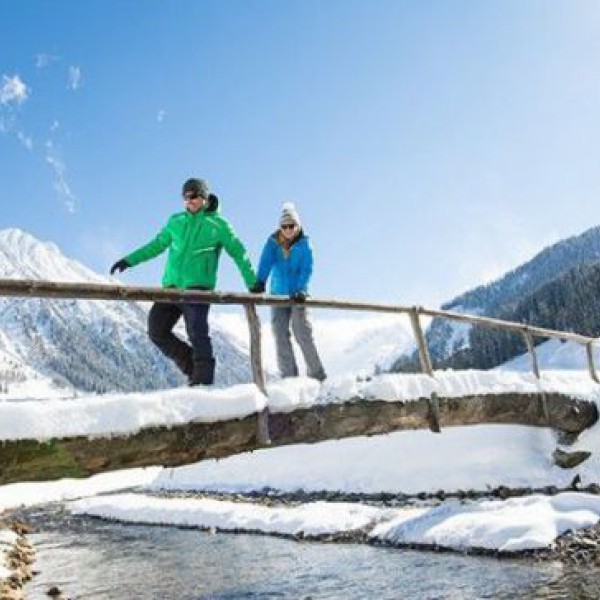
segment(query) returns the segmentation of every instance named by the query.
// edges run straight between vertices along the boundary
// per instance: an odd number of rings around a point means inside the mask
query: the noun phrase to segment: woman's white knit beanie
[[[282,211],[279,223],[281,227],[281,225],[289,223],[295,223],[301,229],[301,222],[299,214],[293,202],[283,202]]]

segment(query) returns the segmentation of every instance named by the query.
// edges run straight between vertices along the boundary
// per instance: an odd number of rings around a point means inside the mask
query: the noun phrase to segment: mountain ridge
[[[570,317],[562,311],[560,322],[552,323],[548,316],[537,312],[531,308],[537,301],[542,302],[543,288],[555,282],[554,290],[562,285],[567,286],[572,279],[571,271],[600,263],[600,226],[595,226],[580,234],[568,237],[544,248],[532,258],[492,282],[466,291],[440,306],[444,310],[516,321],[547,327],[555,324],[558,328],[575,329],[582,322],[572,305]],[[508,342],[508,335],[496,332],[492,334],[488,328],[455,323],[446,319],[435,318],[427,329],[426,336],[432,359],[437,368],[489,368],[515,356],[514,352],[524,351],[521,339]],[[393,364],[392,371],[406,371],[416,369],[419,361],[414,353],[409,356],[402,356]],[[587,331],[595,332],[598,327],[589,324],[596,318],[592,314],[590,319],[585,320]],[[527,299],[531,302],[528,310],[522,309]],[[578,277],[578,285],[583,285],[583,275]],[[487,340],[484,348],[480,347],[483,339]],[[494,345],[503,347],[492,351]],[[590,270],[586,276],[593,276]]]
[[[87,300],[62,300],[31,298],[0,298],[0,350],[64,387],[101,393],[108,391],[143,391],[184,385],[186,381],[170,360],[163,356],[146,335],[147,307],[135,302]],[[77,261],[64,256],[56,244],[42,241],[18,228],[0,229],[0,278],[109,283],[112,279],[99,275]],[[217,326],[212,327],[212,337],[218,362],[217,381],[226,385],[251,380],[247,355]]]

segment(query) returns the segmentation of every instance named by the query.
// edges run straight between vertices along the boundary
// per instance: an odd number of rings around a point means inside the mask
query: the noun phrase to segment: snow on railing
[[[0,279],[0,296],[38,297],[64,299],[205,303],[244,306],[249,326],[250,340],[250,360],[254,382],[262,392],[266,392],[265,380],[261,354],[261,337],[260,322],[256,309],[256,305],[289,306],[296,303],[287,297],[259,294],[193,290],[180,290],[172,288],[141,287],[106,284],[59,282],[13,279]],[[308,306],[315,308],[405,314],[409,316],[416,343],[422,372],[434,377],[433,364],[421,323],[420,316],[440,318],[519,333],[523,336],[532,364],[532,370],[536,378],[541,378],[533,337],[539,337],[573,342],[585,346],[589,374],[594,381],[600,382],[594,363],[593,346],[598,340],[592,337],[488,317],[470,315],[449,311],[429,309],[418,306],[408,306],[335,299],[309,298],[304,302]],[[257,437],[260,443],[269,444],[268,415],[266,408],[259,421]],[[432,431],[439,431],[439,409],[437,396],[434,391],[430,399]]]

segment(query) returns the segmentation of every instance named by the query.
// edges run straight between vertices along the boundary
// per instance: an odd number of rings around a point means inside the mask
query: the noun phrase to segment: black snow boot
[[[193,361],[193,355],[191,347],[182,345],[177,347],[176,353],[173,353],[172,358],[175,363],[182,373],[189,378],[192,376],[194,364]]]
[[[214,383],[215,359],[202,359],[193,362],[193,369],[189,379],[189,386],[204,385],[211,385]]]

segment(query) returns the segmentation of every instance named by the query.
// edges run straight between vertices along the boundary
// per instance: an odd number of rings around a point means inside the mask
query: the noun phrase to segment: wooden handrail
[[[193,302],[228,305],[254,305],[287,306],[296,304],[287,297],[259,294],[190,290],[180,290],[172,288],[141,287],[106,284],[59,282],[12,279],[0,279],[0,296],[41,297],[61,299],[86,299],[91,300],[134,301]],[[476,316],[450,311],[424,308],[419,306],[408,306],[338,299],[308,298],[305,305],[317,308],[375,312],[409,314],[416,312],[420,316],[436,317],[488,327],[529,334],[533,336],[551,338],[583,344],[593,344],[599,342],[596,338],[575,333],[555,330],[488,317]]]
[[[248,305],[290,306],[296,304],[287,297],[261,294],[192,290],[180,290],[172,288],[142,287],[107,284],[62,282],[16,279],[0,279],[0,296],[39,297],[62,299],[71,299],[75,298],[92,300],[133,301],[193,302],[228,305]],[[598,342],[597,338],[569,332],[555,330],[488,317],[476,316],[450,311],[424,308],[420,306],[410,306],[339,299],[315,298],[307,298],[306,305],[315,308],[406,314],[416,311],[419,316],[439,317],[462,322],[519,332],[527,332],[536,337],[545,337],[585,344]]]
[[[528,333],[536,337],[543,337],[559,339],[566,341],[572,341],[580,344],[584,344],[598,342],[598,338],[590,337],[575,333],[549,329],[522,323],[503,320],[497,318],[476,316],[449,311],[420,308],[419,311],[422,315],[433,317],[441,317],[461,322],[518,332]]]

